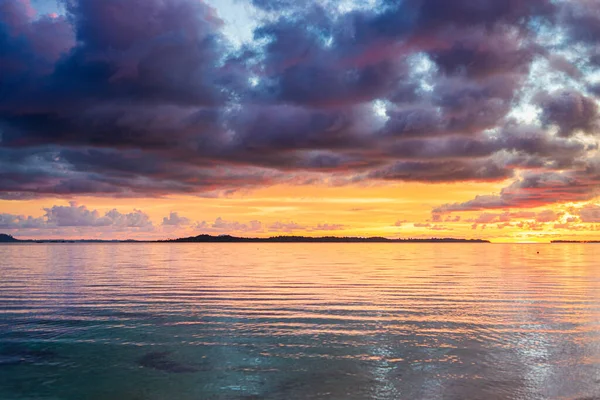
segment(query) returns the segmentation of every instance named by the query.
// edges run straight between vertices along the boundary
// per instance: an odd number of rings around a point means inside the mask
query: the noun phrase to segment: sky
[[[363,1],[343,0],[0,0],[0,231],[22,238],[168,238],[206,234],[227,234],[262,237],[280,235],[484,238],[496,242],[545,242],[556,239],[600,240],[600,159],[598,154],[600,82],[600,2],[593,0],[373,0]]]

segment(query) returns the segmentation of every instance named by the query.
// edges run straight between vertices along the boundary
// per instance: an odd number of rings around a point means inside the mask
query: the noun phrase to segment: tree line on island
[[[261,238],[239,237],[228,235],[222,235],[214,236],[205,234],[191,237],[163,240],[111,240],[89,239],[71,240],[73,239],[56,239],[52,240],[40,239],[35,239],[21,240],[7,234],[0,234],[0,243],[489,243],[489,241],[480,239],[442,238],[405,238],[393,239],[382,237],[337,237],[333,236],[317,237],[295,236],[278,236],[266,238]]]

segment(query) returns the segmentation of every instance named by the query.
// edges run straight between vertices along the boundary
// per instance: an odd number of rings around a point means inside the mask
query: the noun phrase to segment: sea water
[[[568,244],[538,245],[460,244],[20,244],[0,246],[0,400],[43,400],[342,399],[600,399],[600,245]]]

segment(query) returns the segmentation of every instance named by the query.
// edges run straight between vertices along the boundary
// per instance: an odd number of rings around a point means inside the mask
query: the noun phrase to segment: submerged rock
[[[198,372],[199,368],[193,365],[179,362],[170,358],[170,352],[151,352],[138,359],[138,364],[143,367],[171,373],[187,373]]]

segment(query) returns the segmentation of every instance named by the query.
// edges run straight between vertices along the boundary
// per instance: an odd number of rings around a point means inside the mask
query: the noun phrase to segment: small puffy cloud
[[[427,223],[415,223],[412,225],[416,228],[418,228],[427,229],[433,231],[449,231],[453,230],[453,229],[443,225]]]
[[[310,230],[315,231],[334,231],[343,230],[346,228],[345,225],[341,224],[329,224],[325,223],[327,224],[319,224],[311,228]]]
[[[281,222],[277,221],[277,222],[270,224],[268,228],[270,232],[289,232],[301,230],[305,230],[306,228],[307,227],[296,223],[292,221],[288,222]]]
[[[596,204],[587,204],[578,210],[578,214],[582,222],[589,223],[600,223],[600,205]]]
[[[135,210],[130,213],[124,214],[115,209],[111,210],[102,216],[97,210],[89,210],[85,205],[79,206],[76,202],[71,202],[69,206],[54,206],[50,208],[45,208],[47,223],[48,226],[59,227],[106,227],[129,228],[152,228],[153,224],[148,215],[139,210]]]
[[[431,224],[429,223],[415,223],[412,225],[416,228],[430,228],[431,226]]]
[[[171,212],[169,216],[168,217],[164,217],[163,220],[162,224],[163,226],[174,227],[178,227],[187,226],[191,224],[191,220],[185,217],[181,216],[176,212]]]
[[[229,221],[219,217],[212,223],[208,223],[205,221],[198,222],[193,225],[195,230],[211,233],[223,233],[246,232],[261,232],[263,229],[262,222],[254,220],[247,223],[244,223],[236,221]]]
[[[557,221],[563,214],[563,213],[552,210],[548,209],[550,210],[545,210],[540,212],[536,214],[535,219],[538,223],[545,223]]]
[[[429,229],[433,231],[450,231],[455,229],[451,228],[450,228],[446,226],[440,225],[434,225],[429,228]]]
[[[12,230],[15,229],[35,229],[44,228],[48,225],[44,218],[35,218],[31,216],[14,215],[12,214],[2,213],[0,216],[0,229]]]
[[[452,222],[457,223],[455,222],[460,222],[462,217],[458,215],[453,217],[454,216],[448,215],[445,220],[445,222]]]
[[[48,225],[60,227],[77,227],[106,226],[110,225],[110,218],[102,219],[99,212],[95,210],[88,210],[86,206],[78,206],[76,202],[70,202],[69,206],[54,206],[50,208],[45,208],[46,216]]]
[[[81,228],[102,231],[106,229],[117,230],[137,230],[150,231],[154,229],[153,223],[147,214],[139,210],[135,210],[130,213],[123,213],[115,209],[109,211],[103,214],[96,210],[90,210],[84,205],[79,205],[74,202],[70,202],[68,206],[55,205],[44,209],[45,215],[41,217],[26,216],[7,214],[0,214],[0,229],[15,230],[40,229],[52,229],[58,231],[64,228]]]
[[[279,222],[279,221],[269,225],[269,231],[276,232],[282,232],[305,231],[336,231],[346,229],[345,225],[339,224],[332,224],[324,223],[326,224],[308,225],[303,225],[292,221],[288,222]]]
[[[512,212],[508,211],[500,213],[493,213],[487,212],[481,213],[476,219],[468,219],[467,221],[476,224],[504,223],[508,223],[512,221],[525,219],[530,220],[534,220],[539,223],[545,223],[557,221],[564,213],[548,209],[538,212],[521,210],[521,211]]]

